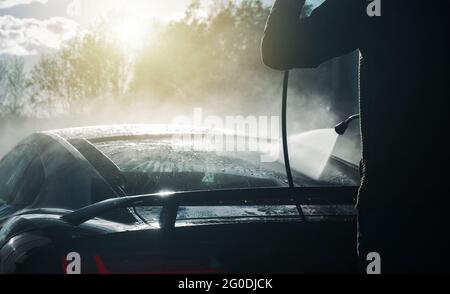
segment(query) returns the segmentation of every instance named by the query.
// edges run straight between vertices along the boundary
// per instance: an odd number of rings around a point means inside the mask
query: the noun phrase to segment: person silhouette
[[[417,0],[375,0],[326,0],[307,17],[300,18],[305,0],[276,0],[269,15],[261,46],[262,60],[268,66],[277,70],[288,70],[296,68],[314,68],[331,59],[358,50],[360,54],[360,102],[362,145],[362,181],[358,197],[358,252],[364,271],[368,263],[367,258],[371,253],[378,253],[382,261],[382,273],[450,272],[448,248],[449,248],[448,189],[446,183],[449,145],[446,138],[448,130],[446,71],[448,62],[448,51],[444,36],[449,35],[444,24],[447,3],[432,4]]]

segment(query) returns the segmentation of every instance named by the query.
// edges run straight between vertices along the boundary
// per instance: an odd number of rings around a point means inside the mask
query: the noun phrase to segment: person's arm
[[[309,17],[300,19],[301,12],[306,0],[276,0],[268,20],[262,42],[261,50],[263,62],[269,67],[280,70],[285,70],[295,68],[307,68],[316,67],[329,59],[349,53],[359,47],[367,16],[366,11],[367,2],[363,0],[326,0],[322,5],[315,9]]]

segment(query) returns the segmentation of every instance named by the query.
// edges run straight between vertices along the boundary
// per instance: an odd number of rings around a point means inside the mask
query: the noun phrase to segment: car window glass
[[[40,191],[45,179],[44,168],[40,158],[39,157],[35,157],[30,164],[24,173],[21,180],[19,182],[17,191],[13,200],[11,204],[19,206],[27,206],[33,204]]]
[[[191,223],[195,221],[217,220],[221,222],[228,220],[230,221],[262,219],[271,220],[291,218],[296,219],[301,218],[296,206],[290,205],[286,206],[214,206],[194,207],[182,206],[178,208],[177,215],[177,222],[181,224],[187,221]],[[357,213],[354,205],[303,205],[302,209],[305,216],[308,220],[317,221],[332,217],[353,217]],[[160,218],[162,207],[148,207],[144,206],[135,208],[137,213],[144,219],[150,223],[158,222]]]
[[[21,179],[25,171],[28,167],[32,161],[36,154],[33,149],[30,145],[20,145],[13,150],[4,157],[0,162],[0,198],[5,202],[9,202],[14,196],[14,194],[17,190]]]

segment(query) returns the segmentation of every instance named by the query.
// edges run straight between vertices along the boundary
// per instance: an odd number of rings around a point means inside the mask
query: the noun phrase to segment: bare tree
[[[7,66],[5,60],[1,59],[0,62],[0,84],[6,79],[7,73]]]
[[[7,90],[6,87],[6,82],[8,74],[8,69],[6,60],[2,59],[0,61],[0,114],[2,114],[4,112],[3,105],[5,103]]]
[[[8,112],[10,115],[17,116],[21,114],[22,107],[24,106],[27,87],[27,73],[24,62],[21,58],[15,56],[8,65],[8,72],[6,84],[6,103]]]

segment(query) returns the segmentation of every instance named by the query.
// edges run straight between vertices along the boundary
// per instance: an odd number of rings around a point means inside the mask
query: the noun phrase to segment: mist
[[[97,125],[146,123],[171,124],[177,116],[191,116],[195,108],[200,108],[206,114],[220,117],[235,116],[279,116],[281,112],[281,91],[282,73],[266,68],[261,62],[259,44],[270,8],[258,0],[245,1],[227,2],[213,7],[206,18],[196,0],[188,7],[183,18],[159,25],[152,29],[152,35],[143,38],[141,48],[132,54],[124,50],[111,35],[107,23],[100,23],[91,30],[75,37],[59,50],[41,56],[28,69],[21,58],[16,57],[11,60],[0,57],[0,157],[30,133],[54,129]],[[329,129],[357,111],[357,94],[353,90],[357,82],[353,72],[344,69],[357,66],[352,59],[344,58],[329,62],[315,69],[293,71],[290,80],[288,121],[290,137],[320,129]],[[360,159],[359,127],[353,126],[345,136],[337,139],[333,153],[355,163]]]

